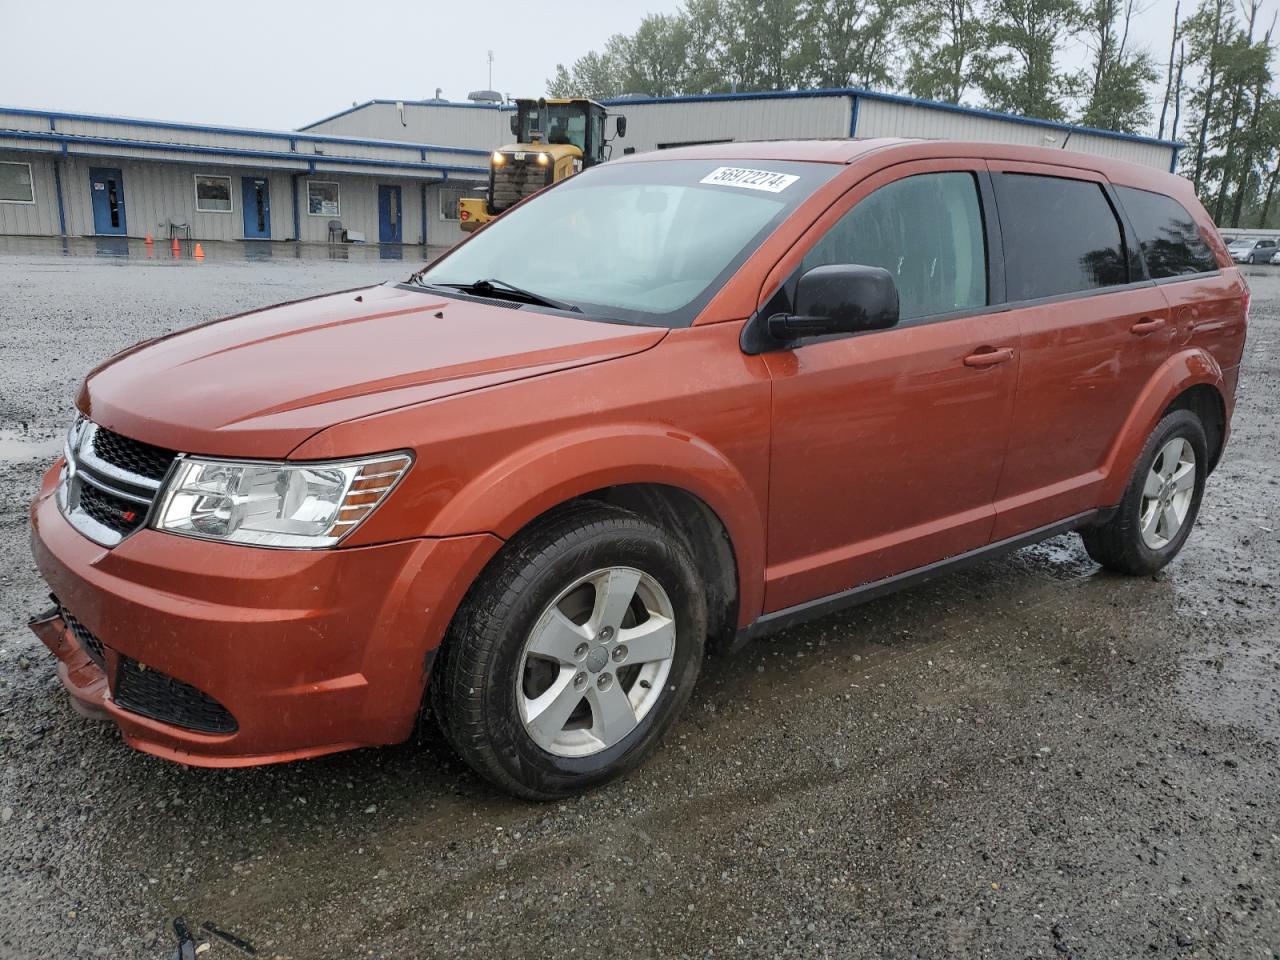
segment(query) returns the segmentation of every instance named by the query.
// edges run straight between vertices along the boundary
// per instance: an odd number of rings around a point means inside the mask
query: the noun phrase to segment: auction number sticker
[[[719,167],[703,178],[700,182],[706,184],[729,186],[775,193],[780,193],[800,178],[798,176],[763,170],[729,167]]]

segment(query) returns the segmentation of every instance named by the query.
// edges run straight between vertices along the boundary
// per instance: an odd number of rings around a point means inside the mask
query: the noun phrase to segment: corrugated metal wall
[[[627,136],[613,145],[616,156],[624,146],[642,152],[673,145],[721,140],[758,140],[850,136],[850,99],[841,95],[807,98],[690,100],[685,102],[617,101],[608,105],[609,112],[627,116]]]
[[[37,235],[59,235],[59,222],[57,212],[53,162],[43,156],[0,150],[0,160],[31,164],[34,203],[0,202],[0,234]]]
[[[1164,145],[1073,131],[1063,129],[974,113],[932,108],[926,104],[889,101],[861,97],[859,101],[856,136],[861,137],[898,137],[973,140],[1054,147],[1062,147],[1065,140],[1068,149],[1120,159],[1168,170],[1172,157],[1172,148]]]
[[[404,104],[404,125],[395,103],[376,101],[350,111],[303,128],[307,133],[439,144],[490,151],[511,139],[509,123],[510,110],[467,104],[441,104],[410,102]]]

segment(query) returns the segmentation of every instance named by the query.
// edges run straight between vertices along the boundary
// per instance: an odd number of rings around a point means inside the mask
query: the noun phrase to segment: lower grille
[[[85,653],[99,668],[105,670],[105,661],[103,645],[99,639],[85,627],[82,623],[63,607],[58,606],[59,613],[64,622],[71,631],[77,642]]]
[[[496,213],[504,210],[546,186],[550,181],[550,166],[540,166],[535,163],[509,158],[505,164],[492,168],[491,186],[489,202],[492,212]]]
[[[80,509],[98,523],[122,535],[128,534],[141,526],[145,518],[146,508],[135,502],[124,499],[90,484],[85,484],[81,490],[79,500]]]
[[[119,707],[155,720],[203,733],[224,734],[235,732],[239,726],[228,710],[213,698],[192,686],[141,664],[129,657],[119,656],[112,698]]]

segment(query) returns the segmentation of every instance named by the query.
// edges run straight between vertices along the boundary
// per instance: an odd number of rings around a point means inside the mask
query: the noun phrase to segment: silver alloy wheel
[[[520,716],[527,734],[544,750],[563,757],[586,757],[616,745],[632,732],[662,697],[675,654],[676,634],[673,606],[665,590],[652,575],[630,567],[611,567],[586,574],[562,591],[545,609],[526,638],[515,682]]]
[[[1195,451],[1190,442],[1181,437],[1175,437],[1165,444],[1153,462],[1145,482],[1140,507],[1140,529],[1145,544],[1152,549],[1162,549],[1177,536],[1187,518],[1194,493],[1196,477]]]

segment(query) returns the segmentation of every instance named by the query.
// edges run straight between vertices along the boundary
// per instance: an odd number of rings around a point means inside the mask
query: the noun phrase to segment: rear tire
[[[475,771],[500,788],[526,799],[553,799],[597,786],[634,768],[654,748],[686,704],[701,666],[708,616],[695,567],[682,540],[644,518],[621,508],[586,501],[568,506],[511,541],[475,583],[450,626],[430,686],[433,711],[448,742]]]
[[[1163,417],[1145,444],[1115,516],[1105,523],[1080,531],[1088,555],[1107,569],[1131,575],[1150,575],[1160,570],[1178,554],[1194,526],[1203,493],[1208,463],[1207,439],[1200,419],[1189,410],[1175,410]]]

